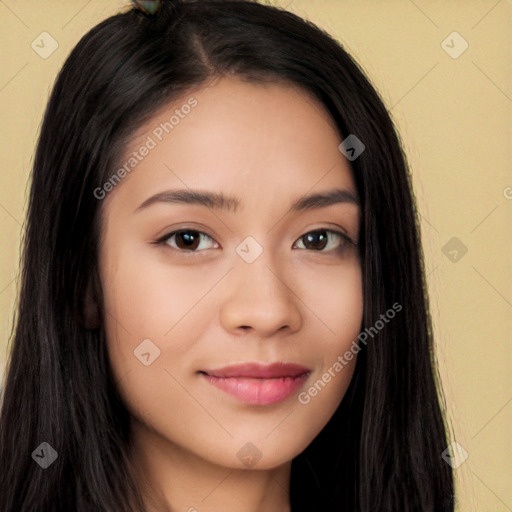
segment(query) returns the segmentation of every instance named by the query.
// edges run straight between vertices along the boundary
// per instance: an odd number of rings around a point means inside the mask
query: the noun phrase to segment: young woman
[[[355,62],[337,42],[315,26],[286,11],[251,1],[137,2],[130,11],[106,19],[82,38],[67,60],[57,80],[44,118],[33,169],[17,321],[3,394],[0,424],[0,511],[283,511],[454,511],[453,475],[441,456],[448,443],[435,361],[417,214],[406,163],[395,129],[381,100]]]

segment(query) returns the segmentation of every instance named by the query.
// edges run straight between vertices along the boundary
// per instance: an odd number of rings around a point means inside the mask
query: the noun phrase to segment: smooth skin
[[[363,312],[362,273],[356,245],[345,239],[358,240],[361,207],[350,201],[290,212],[291,205],[300,197],[340,188],[358,198],[349,163],[338,149],[342,139],[325,108],[308,93],[286,83],[250,83],[231,76],[219,78],[168,105],[139,129],[126,148],[126,159],[151,137],[157,144],[103,200],[103,219],[99,261],[105,311],[104,322],[110,360],[122,399],[132,416],[133,459],[149,510],[216,512],[290,512],[289,491],[291,461],[317,436],[339,406],[353,375],[356,357],[324,385],[306,405],[298,401],[298,394],[311,388],[358,337]],[[311,369],[305,384],[288,398],[269,405],[250,405],[211,385],[199,371],[248,362],[272,363],[277,362],[297,363]],[[197,204],[147,199],[173,189],[209,191],[238,198],[239,206],[223,209]],[[199,103],[159,142],[154,130],[192,97]],[[151,348],[147,366],[133,353],[148,338],[161,353]],[[237,246],[253,256],[259,246],[263,252],[250,264],[237,251]],[[317,229],[324,234],[311,240],[304,236]],[[188,237],[185,244],[178,230],[187,230]]]

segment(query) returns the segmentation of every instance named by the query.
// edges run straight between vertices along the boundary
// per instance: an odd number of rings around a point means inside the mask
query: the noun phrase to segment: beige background
[[[338,0],[282,0],[274,2],[314,21],[336,37],[354,55],[382,95],[400,131],[413,170],[414,184],[422,219],[422,231],[440,369],[456,440],[470,454],[468,458],[456,471],[460,502],[459,512],[501,512],[512,510],[511,428],[512,424],[511,343],[512,286],[511,281],[511,211],[512,205],[511,142],[512,85],[511,80],[512,3],[508,0],[475,1],[405,0],[386,1]],[[20,232],[26,205],[27,181],[37,134],[50,88],[66,56],[82,35],[101,20],[127,6],[127,1],[73,0],[0,0],[1,63],[0,68],[0,235],[0,378],[4,369],[16,295]],[[58,42],[58,48],[44,60],[31,47],[33,40],[42,50],[41,33],[46,31]],[[457,57],[467,41],[468,48]],[[45,51],[51,48],[46,38]]]

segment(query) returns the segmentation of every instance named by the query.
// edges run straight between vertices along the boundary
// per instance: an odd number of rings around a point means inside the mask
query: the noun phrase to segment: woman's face
[[[302,452],[324,427],[342,400],[353,374],[356,358],[339,360],[358,336],[362,318],[362,274],[357,248],[351,241],[358,238],[360,212],[349,164],[338,148],[341,139],[323,105],[297,88],[281,84],[250,84],[234,78],[222,78],[209,87],[198,89],[162,110],[140,129],[129,144],[115,181],[105,185],[104,214],[100,261],[105,310],[104,320],[110,361],[122,397],[134,420],[135,435],[161,453],[194,455],[228,468],[274,468]],[[320,193],[329,199],[306,199]]]

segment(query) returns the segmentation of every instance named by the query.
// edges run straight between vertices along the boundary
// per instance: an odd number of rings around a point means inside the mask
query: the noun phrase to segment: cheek
[[[179,385],[189,377],[190,369],[202,347],[196,347],[215,318],[214,314],[219,305],[210,291],[226,272],[223,268],[200,272],[196,269],[155,263],[155,257],[149,258],[147,251],[136,251],[122,248],[122,244],[110,243],[111,251],[105,254],[102,264],[102,277],[105,309],[104,322],[110,363],[120,391],[125,403],[134,416],[144,419],[144,423],[158,423],[171,425],[177,421],[171,410],[185,411],[190,409],[190,395]],[[164,408],[161,404],[167,404],[170,408]]]
[[[102,276],[105,308],[104,322],[109,358],[119,393],[131,414],[145,424],[164,426],[176,437],[176,410],[181,411],[187,419],[194,416],[190,413],[191,403],[190,397],[180,384],[184,379],[175,369],[187,366],[191,347],[204,329],[205,316],[199,302],[211,283],[191,283],[190,277],[175,268],[150,265],[133,251],[123,251],[119,245],[118,250],[112,251],[104,261]]]
[[[353,376],[358,353],[357,338],[361,328],[363,312],[363,295],[362,276],[359,265],[355,265],[350,271],[344,272],[341,279],[339,273],[328,280],[323,280],[323,286],[317,284],[315,295],[310,293],[309,298],[316,306],[318,313],[318,334],[312,346],[317,358],[321,359],[318,369],[311,377],[307,385],[298,396],[298,403],[309,411],[308,417],[315,418],[315,425],[323,427],[329,420],[341,402]]]
[[[352,340],[358,336],[361,327],[363,312],[363,291],[362,274],[359,262],[355,259],[345,266],[334,267],[322,273],[316,272],[303,272],[298,295],[312,315],[310,321],[315,323],[315,330],[318,334],[311,344],[317,354],[322,354],[324,365],[333,362],[337,356],[343,354],[350,345]]]
[[[134,250],[123,253],[116,251],[105,263],[102,278],[106,284],[104,293],[105,313],[105,324],[112,335],[111,339],[121,338],[132,343],[139,343],[144,339],[165,340],[167,348],[172,350],[181,348],[180,337],[173,335],[185,322],[189,329],[198,331],[206,318],[201,301],[223,272],[195,272],[190,268],[182,268],[161,263],[155,264],[156,257],[148,258],[146,250],[137,254]],[[189,332],[189,338],[193,338],[193,332]]]

